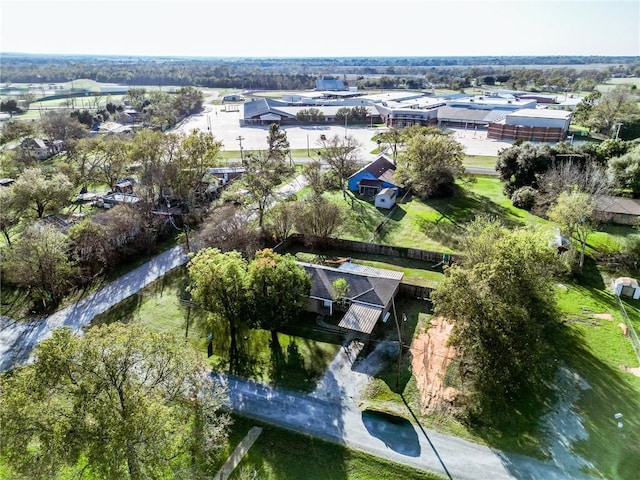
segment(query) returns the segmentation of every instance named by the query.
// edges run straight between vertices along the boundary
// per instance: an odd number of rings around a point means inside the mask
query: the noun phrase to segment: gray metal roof
[[[367,334],[371,334],[383,310],[379,308],[353,303],[351,305],[338,325],[339,327],[360,332]]]
[[[485,118],[493,111],[461,107],[442,106],[438,110],[437,116],[439,121],[469,122],[486,123]]]
[[[344,270],[356,273],[361,273],[361,274],[377,276],[384,278],[388,278],[396,280],[401,280],[403,277],[403,272],[396,271],[377,268],[358,264],[349,262],[345,262],[338,267],[339,270]],[[388,189],[383,189],[380,193],[387,191],[393,191],[393,189],[386,188]]]

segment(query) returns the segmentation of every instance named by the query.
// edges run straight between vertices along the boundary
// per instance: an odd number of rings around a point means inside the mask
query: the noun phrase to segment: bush
[[[511,197],[511,201],[513,205],[518,208],[524,209],[529,211],[534,205],[536,197],[537,191],[533,188],[529,186],[525,186],[516,190]]]

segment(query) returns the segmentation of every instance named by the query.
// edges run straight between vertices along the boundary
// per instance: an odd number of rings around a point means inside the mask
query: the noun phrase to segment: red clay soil
[[[447,368],[456,354],[455,349],[446,344],[454,325],[440,316],[432,319],[430,328],[424,333],[415,338],[411,345],[412,361],[412,370],[417,381],[417,385],[422,397],[423,414],[432,413],[444,404],[452,405],[459,391],[452,387],[444,387],[443,381]]]

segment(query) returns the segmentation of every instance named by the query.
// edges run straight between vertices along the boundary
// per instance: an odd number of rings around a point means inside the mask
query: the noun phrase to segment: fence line
[[[632,323],[629,318],[623,303],[619,295],[615,295],[618,301],[618,303],[623,314],[624,319],[631,342],[638,361],[640,364],[640,341]]]

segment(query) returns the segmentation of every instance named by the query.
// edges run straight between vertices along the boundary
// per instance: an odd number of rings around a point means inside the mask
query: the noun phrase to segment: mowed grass
[[[575,406],[588,437],[572,444],[572,450],[593,465],[591,472],[605,478],[622,480],[636,478],[640,468],[640,378],[623,370],[640,366],[628,337],[624,336],[620,325],[624,320],[614,296],[607,291],[593,287],[569,284],[567,289],[559,288],[556,294],[560,306],[568,323],[567,335],[564,344],[563,360],[586,381],[586,386]],[[640,302],[625,302],[628,314],[635,326],[640,326]],[[612,314],[613,320],[599,319],[593,316],[598,313]],[[617,422],[622,420],[622,428],[618,427]],[[617,419],[616,414],[622,414],[622,418]]]
[[[340,347],[340,337],[323,337],[321,342],[313,337],[314,315],[301,320],[298,330],[309,332],[311,336],[299,336],[277,333],[281,350],[277,350],[271,343],[271,334],[267,331],[240,326],[237,338],[240,370],[233,372],[254,380],[302,391],[313,390],[316,382],[333,359]],[[198,326],[207,314],[194,308],[189,308],[180,303],[179,299],[186,284],[185,270],[181,268],[155,282],[137,294],[132,296],[93,320],[92,325],[116,321],[141,324],[156,332],[166,332],[185,339],[203,354],[207,354],[207,334],[212,333],[213,355],[207,359],[214,370],[228,372],[230,367],[230,337],[227,322],[216,323],[213,332],[204,331]]]
[[[402,258],[393,258],[388,256],[346,251],[330,250],[316,251],[302,247],[296,247],[288,250],[287,253],[294,254],[297,260],[310,263],[324,263],[346,258],[350,258],[352,263],[377,268],[403,272],[403,277],[402,282],[413,285],[435,288],[441,280],[443,275],[441,267],[436,267],[433,263],[410,259]]]
[[[341,237],[354,240],[369,241],[391,245],[438,251],[446,253],[459,252],[461,237],[464,233],[466,224],[479,215],[487,215],[499,218],[509,226],[540,225],[548,225],[547,221],[524,210],[514,207],[509,198],[502,193],[502,184],[497,177],[477,176],[468,181],[460,182],[456,193],[451,197],[439,199],[421,200],[415,197],[408,197],[392,211],[375,208],[373,202],[350,193],[345,202],[340,192],[326,192],[326,197],[345,209],[347,221]],[[387,217],[389,217],[383,227],[375,231]]]
[[[493,156],[473,155],[465,155],[462,163],[466,166],[481,167],[491,168],[495,168],[497,160],[497,157]]]
[[[302,478],[306,480],[414,480],[436,480],[442,477],[372,456],[368,454],[291,431],[282,429],[241,417],[235,417],[233,428],[234,433],[230,441],[232,447],[238,444],[249,430],[254,426],[261,426],[263,431],[234,472],[230,479],[253,478],[264,480],[298,480]],[[256,477],[248,476],[255,473]]]

